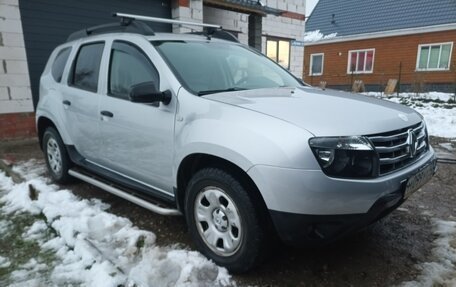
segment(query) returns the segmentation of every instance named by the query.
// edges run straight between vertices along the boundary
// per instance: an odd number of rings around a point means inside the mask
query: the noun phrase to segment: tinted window
[[[159,89],[159,79],[158,72],[144,53],[136,47],[130,44],[123,42],[114,42],[111,53],[111,59],[109,75],[109,94],[116,97],[127,99],[129,99],[129,94],[132,86],[138,84],[148,82],[153,82]]]
[[[70,47],[61,50],[57,55],[53,63],[51,71],[52,75],[55,80],[55,81],[60,82],[63,74],[64,69],[66,65],[71,49]]]
[[[76,87],[86,90],[96,92],[97,90],[100,65],[104,44],[105,43],[94,43],[81,46],[76,59],[74,66],[71,80],[71,84]]]

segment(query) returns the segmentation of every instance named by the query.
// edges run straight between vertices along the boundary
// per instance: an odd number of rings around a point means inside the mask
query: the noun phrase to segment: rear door
[[[65,110],[65,116],[69,134],[78,152],[87,159],[94,160],[99,160],[101,153],[99,129],[99,106],[100,96],[98,93],[100,69],[103,52],[105,45],[105,41],[95,41],[81,44],[70,68],[68,79],[68,84],[62,88],[62,104]]]
[[[102,145],[104,155],[101,164],[116,172],[163,192],[172,195],[172,188],[173,184],[172,175],[174,122],[177,102],[175,96],[167,106],[161,103],[151,104],[134,103],[129,101],[129,93],[133,85],[152,81],[160,90],[160,83],[166,81],[157,69],[153,58],[159,56],[151,53],[153,49],[152,45],[146,41],[134,44],[128,41],[119,40],[113,42],[110,51],[110,59],[106,75],[107,79],[106,95],[101,97],[100,106],[100,112],[104,114],[100,123],[100,133],[103,139]]]

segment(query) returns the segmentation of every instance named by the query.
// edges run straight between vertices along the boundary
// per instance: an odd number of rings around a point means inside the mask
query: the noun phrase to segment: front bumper
[[[436,159],[432,147],[428,152],[412,165],[388,175],[368,180],[338,179],[327,177],[322,171],[310,170],[287,169],[271,167],[255,167],[249,170],[249,175],[253,178],[262,194],[271,215],[272,220],[282,240],[290,243],[297,242],[329,241],[361,228],[381,218],[399,206],[404,200],[404,193],[406,185],[408,179],[424,166],[431,165],[435,166]]]
[[[402,189],[396,192],[386,195],[377,200],[367,213],[363,214],[327,215],[305,215],[274,211],[269,211],[277,232],[283,242],[293,245],[318,245],[328,243],[360,229],[376,221],[390,213],[404,202]]]

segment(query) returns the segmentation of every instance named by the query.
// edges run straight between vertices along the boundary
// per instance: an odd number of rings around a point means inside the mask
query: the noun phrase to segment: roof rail
[[[239,42],[237,38],[232,34],[226,31],[222,30],[222,26],[219,25],[202,23],[184,21],[162,18],[153,17],[138,15],[122,13],[114,13],[113,16],[116,17],[121,17],[121,22],[131,21],[135,20],[139,20],[159,23],[178,24],[176,25],[194,26],[201,27],[205,28],[203,32],[192,32],[188,34],[202,35],[206,36],[209,40],[213,37],[230,41]]]
[[[161,23],[174,24],[192,26],[196,26],[208,28],[222,29],[222,26],[218,25],[201,23],[184,21],[170,19],[153,17],[138,15],[122,13],[114,13],[113,16],[117,17],[121,17],[121,19],[128,20],[139,20],[151,22]]]
[[[105,24],[84,29],[75,32],[71,34],[67,39],[68,42],[74,40],[93,35],[117,32],[122,32],[135,33],[145,35],[153,35],[155,34],[152,28],[146,24],[142,22],[133,21],[126,19],[122,19],[120,24],[116,23]]]
[[[223,30],[209,30],[211,31],[195,32],[191,32],[187,34],[200,35],[206,36],[209,40],[211,37],[214,38],[240,43],[239,42],[238,38],[231,33],[227,31]]]
[[[121,13],[113,13],[113,17],[120,17],[120,23],[115,23],[105,24],[84,29],[72,33],[67,39],[67,41],[71,41],[92,35],[119,32],[135,33],[145,35],[155,35],[153,29],[142,21],[183,25],[203,27],[205,31],[199,32],[192,32],[188,34],[202,35],[206,36],[209,41],[212,37],[230,41],[239,42],[237,38],[234,35],[227,31],[222,30],[222,26],[218,25],[183,21],[169,19]],[[139,20],[141,21],[134,21]]]

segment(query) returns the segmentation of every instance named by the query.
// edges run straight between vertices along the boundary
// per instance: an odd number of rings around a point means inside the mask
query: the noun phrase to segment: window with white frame
[[[428,71],[449,70],[450,66],[451,54],[452,50],[453,42],[449,42],[445,43],[423,44],[418,46],[418,50],[416,70],[421,71]]]
[[[318,53],[316,54],[311,54],[310,57],[310,66],[309,75],[312,76],[319,76],[323,74],[324,56],[324,54],[322,53]]]
[[[375,49],[365,49],[363,50],[350,50],[348,54],[348,64],[347,73],[372,73],[373,71],[374,61]]]

